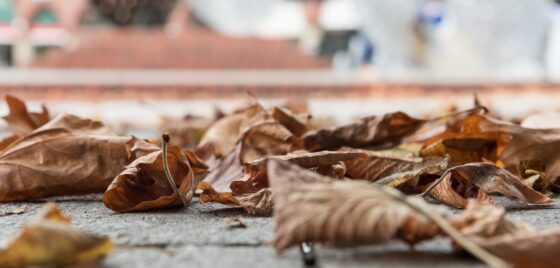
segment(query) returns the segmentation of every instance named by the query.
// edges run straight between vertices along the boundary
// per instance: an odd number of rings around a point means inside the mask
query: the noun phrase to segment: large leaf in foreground
[[[284,162],[269,160],[268,175],[271,182],[275,207],[275,216],[276,228],[272,243],[276,250],[281,252],[287,248],[305,242],[333,242],[357,244],[378,242],[385,241],[393,237],[398,237],[412,244],[421,240],[433,237],[441,233],[439,227],[428,218],[416,212],[412,208],[388,195],[386,191],[397,191],[390,189],[383,189],[370,185],[364,181],[345,181],[333,180]],[[418,198],[410,198],[410,202],[424,202]],[[435,209],[431,212],[442,214],[446,211]]]

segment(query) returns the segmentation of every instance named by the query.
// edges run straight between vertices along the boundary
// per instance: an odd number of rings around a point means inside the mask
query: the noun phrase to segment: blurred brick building
[[[13,65],[46,68],[94,68],[98,69],[115,68],[220,69],[321,69],[330,68],[330,60],[305,54],[300,51],[295,41],[277,40],[264,40],[256,38],[236,38],[219,35],[198,21],[184,1],[136,1],[102,0],[97,1],[77,0],[70,1],[60,0],[16,0],[13,22],[10,26],[15,28],[19,34],[13,37]],[[49,23],[37,23],[38,16],[51,17]],[[141,23],[143,27],[115,27],[110,24],[125,25]],[[89,23],[102,25],[80,27],[89,13]],[[42,39],[37,40],[37,28]],[[147,14],[142,8],[153,12]],[[124,2],[136,3],[136,6]],[[98,23],[104,20],[110,23]],[[35,34],[30,34],[33,29]]]

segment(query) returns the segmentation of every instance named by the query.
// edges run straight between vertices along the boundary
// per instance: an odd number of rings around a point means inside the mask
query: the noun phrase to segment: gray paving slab
[[[201,205],[195,199],[187,209],[174,209],[135,213],[116,213],[106,208],[100,200],[99,194],[82,197],[56,198],[63,212],[72,216],[75,225],[92,233],[110,235],[118,245],[103,262],[92,267],[145,267],[149,268],[164,267],[303,267],[300,252],[296,249],[289,250],[278,256],[266,242],[272,237],[274,225],[272,218],[244,216],[241,210],[229,209],[220,205]],[[338,248],[331,246],[317,246],[320,267],[485,267],[471,257],[454,254],[448,240],[438,239],[418,245],[413,251],[403,242],[393,241],[385,244],[350,248]],[[528,221],[539,228],[550,228],[560,224],[560,209],[557,205],[545,208],[541,207],[530,209],[521,204],[497,198],[496,203],[507,206],[509,218]],[[5,240],[14,235],[26,219],[35,215],[45,203],[39,202],[0,204],[0,210],[11,210],[24,206],[30,206],[29,210],[23,214],[0,217],[0,239]],[[240,215],[247,228],[231,228],[226,218]]]

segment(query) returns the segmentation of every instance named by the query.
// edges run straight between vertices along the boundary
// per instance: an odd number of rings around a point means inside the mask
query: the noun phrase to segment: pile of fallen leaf
[[[492,117],[487,109],[476,103],[472,109],[429,119],[418,119],[401,112],[367,117],[335,127],[329,121],[313,118],[304,105],[292,104],[266,109],[256,101],[230,114],[221,114],[212,119],[185,117],[179,122],[166,122],[175,127],[161,140],[146,140],[116,134],[100,122],[67,114],[51,118],[46,108],[40,113],[30,113],[22,101],[8,95],[9,115],[4,118],[13,133],[0,143],[0,202],[15,202],[64,195],[103,193],[104,206],[116,212],[142,211],[187,205],[197,195],[200,202],[215,202],[242,208],[248,216],[274,216],[276,226],[271,245],[279,252],[291,247],[315,243],[354,245],[381,242],[396,238],[412,245],[438,237],[449,237],[457,251],[465,251],[494,267],[553,267],[557,263],[555,254],[560,247],[560,229],[536,230],[527,223],[505,219],[506,209],[492,204],[492,195],[501,195],[530,208],[550,205],[553,201],[549,197],[560,189],[560,129],[530,129]],[[18,267],[42,264],[61,265],[98,259],[106,255],[112,246],[111,239],[84,233],[69,225],[69,218],[63,215],[54,204],[49,204],[42,215],[28,222],[14,239],[0,254],[0,267]],[[464,209],[458,216],[447,207]]]

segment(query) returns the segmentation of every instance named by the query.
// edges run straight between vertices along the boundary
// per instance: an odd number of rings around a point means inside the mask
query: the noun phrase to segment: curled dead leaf
[[[268,171],[274,193],[273,198],[275,205],[275,232],[271,244],[280,253],[289,247],[303,243],[343,243],[347,245],[380,242],[396,237],[412,244],[442,234],[447,234],[455,242],[483,261],[494,267],[509,267],[506,262],[492,255],[459,232],[454,225],[464,229],[474,222],[464,222],[460,220],[450,220],[446,215],[445,209],[429,204],[419,197],[407,197],[390,188],[377,186],[363,181],[339,181],[329,179],[286,162],[271,160]]]
[[[345,173],[345,169],[341,171],[340,163],[360,158],[365,158],[367,153],[355,151],[323,151],[314,153],[302,152],[296,152],[285,155],[272,156],[253,161],[245,164],[245,176],[240,179],[233,181],[230,186],[234,195],[240,195],[250,193],[255,193],[269,186],[267,174],[267,164],[270,159],[283,160],[305,168],[310,169],[325,175],[330,175],[341,179]]]
[[[225,205],[240,206],[244,209],[247,214],[255,216],[270,216],[272,213],[272,201],[270,188],[263,189],[255,193],[251,193],[238,196],[234,196],[230,193],[222,192],[218,192],[209,184],[205,182],[200,182],[197,188],[202,191],[199,196],[200,203],[206,203],[211,202],[225,204]]]
[[[525,202],[533,204],[543,204],[552,202],[552,200],[524,184],[520,179],[506,170],[491,164],[485,163],[472,163],[450,168],[440,179],[430,192],[430,195],[439,201],[450,206],[458,208],[464,208],[467,203],[467,199],[472,198],[485,202],[490,202],[490,198],[486,193],[499,193],[511,199],[518,199]]]
[[[491,253],[502,258],[510,263],[515,267],[552,267],[556,266],[557,260],[557,250],[560,245],[560,229],[553,229],[541,231],[537,231],[534,227],[525,222],[507,220],[505,216],[505,209],[500,207],[480,203],[470,199],[467,207],[463,214],[456,221],[460,227],[463,234]]]
[[[352,123],[338,127],[317,130],[309,132],[303,136],[305,148],[310,151],[331,150],[346,146],[357,148],[375,146],[379,146],[396,145],[405,137],[415,132],[425,121],[413,118],[401,112],[387,114],[383,116],[372,116],[364,118]]]
[[[385,191],[396,191],[388,188],[384,189],[371,185],[364,181],[340,181],[329,179],[320,175],[282,161],[270,160],[268,170],[268,175],[271,182],[275,207],[274,217],[276,224],[275,233],[271,243],[276,250],[281,252],[287,248],[305,242],[330,242],[359,244],[385,241],[393,237],[398,237],[412,244],[441,234],[439,227],[433,222],[410,207],[388,195]],[[409,202],[423,202],[420,198],[411,197]],[[441,213],[445,212],[434,207],[432,213]]]
[[[509,137],[507,132],[502,130],[489,130],[488,125],[500,125],[509,124],[486,116],[487,110],[483,107],[478,107],[465,113],[460,113],[450,118],[447,123],[445,131],[435,135],[426,140],[419,156],[439,156],[450,155],[452,160],[460,164],[475,162],[480,162],[484,160],[497,161],[500,154],[504,147],[509,141]]]
[[[287,129],[279,123],[275,122],[263,122],[249,127],[242,135],[240,139],[241,149],[239,156],[242,163],[246,163],[270,155],[283,155],[303,148],[302,142],[298,137],[294,135]]]
[[[93,235],[84,232],[70,225],[70,219],[61,212],[55,204],[49,203],[45,207],[39,216],[25,223],[22,229],[4,249],[0,250],[0,266],[5,267],[28,267],[41,265],[60,267],[68,265],[94,261],[104,257],[113,248],[113,242],[109,237]]]
[[[493,237],[486,239],[476,239],[475,241],[482,247],[493,254],[507,260],[516,267],[521,268],[543,268],[554,267],[558,265],[558,249],[560,246],[560,228],[557,228],[548,230],[531,232],[520,232]]]
[[[173,190],[165,176],[161,149],[139,158],[126,167],[126,169],[116,176],[105,192],[103,199],[105,206],[117,212],[124,212],[137,211],[181,205],[181,199]],[[207,166],[193,154],[188,153],[184,154],[175,145],[168,148],[168,155],[167,159],[172,177],[178,186],[179,192],[185,196],[187,200],[191,200],[196,185],[206,173]]]
[[[411,180],[418,179],[420,176],[429,174],[436,175],[443,173],[449,165],[449,158],[436,156],[423,158],[415,157],[401,157],[382,152],[369,151],[363,150],[357,150],[366,154],[365,157],[343,162],[346,166],[348,176],[354,179],[358,179],[367,180],[373,182],[378,182],[381,184],[396,187]]]
[[[233,197],[231,193],[221,192],[217,192],[212,186],[212,185],[206,182],[198,182],[197,189],[202,191],[199,196],[200,203],[204,203],[213,202],[220,203],[228,205],[239,205],[239,201]]]
[[[103,192],[118,173],[122,171],[128,163],[140,156],[158,148],[140,139],[118,136],[99,122],[70,115],[61,115],[16,142],[0,154],[0,202],[26,200],[61,195],[67,195]]]
[[[21,100],[11,95],[6,95],[5,99],[7,104],[10,111],[8,115],[3,117],[14,134],[18,136],[24,136],[30,134],[34,130],[38,128],[47,123],[50,119],[49,112],[43,104],[41,113],[37,113],[29,112],[27,108],[25,103]]]

